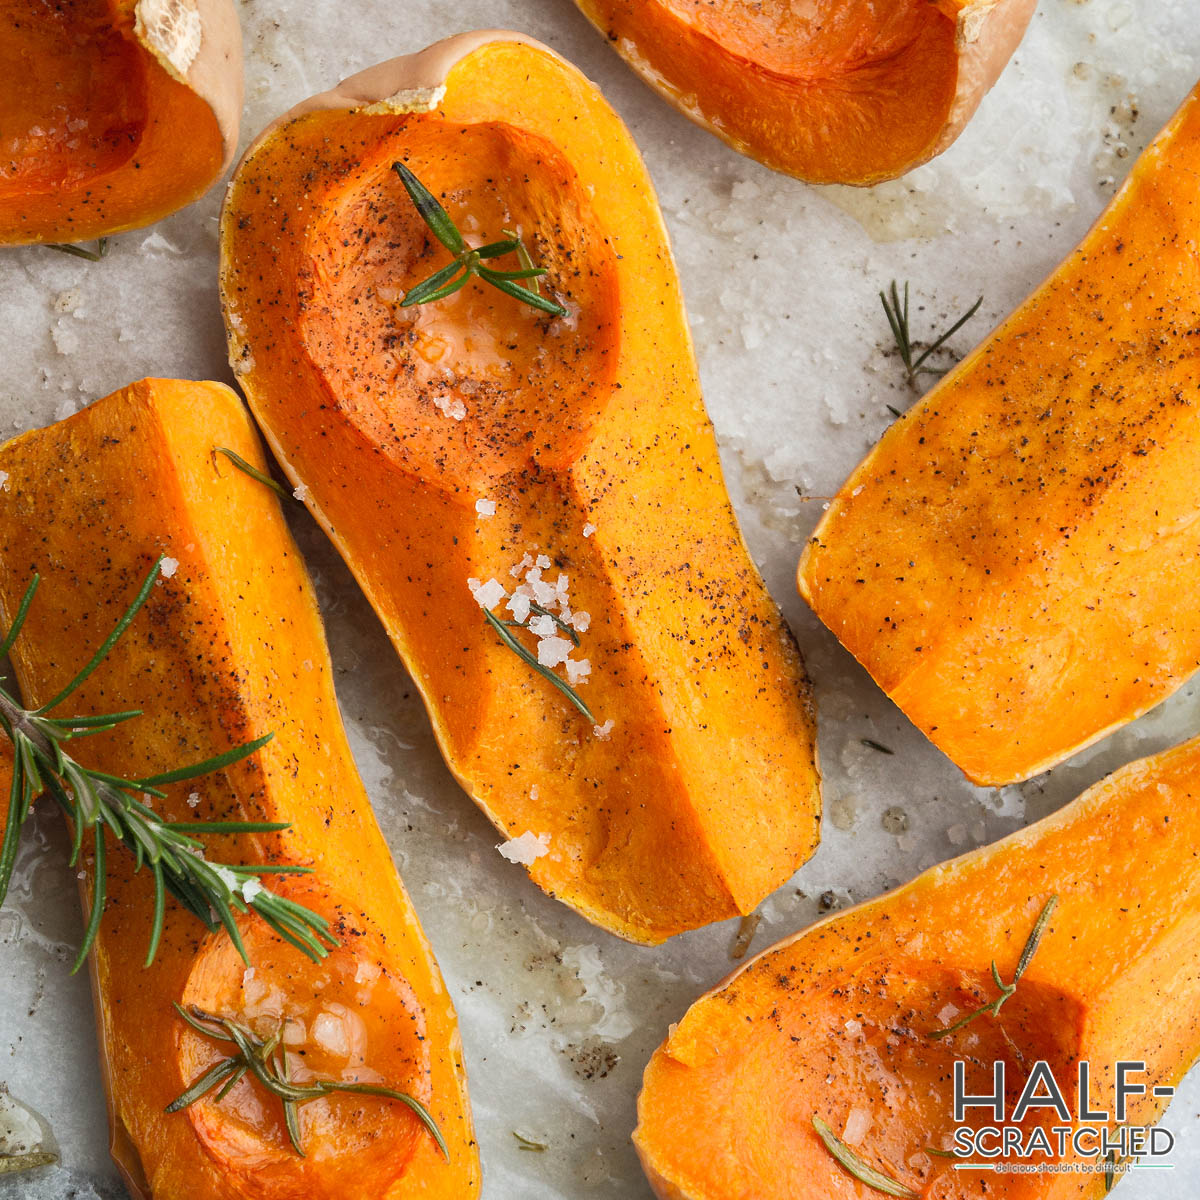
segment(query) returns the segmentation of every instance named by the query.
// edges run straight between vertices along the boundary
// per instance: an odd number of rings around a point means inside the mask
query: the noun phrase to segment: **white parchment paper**
[[[863,899],[1060,806],[1115,766],[1189,736],[1200,723],[1200,699],[1193,684],[1143,720],[1050,774],[1018,788],[976,790],[904,720],[805,609],[793,590],[797,552],[830,494],[913,394],[902,381],[876,292],[894,278],[912,280],[916,335],[941,328],[983,294],[983,310],[954,341],[960,352],[975,342],[1074,246],[1134,159],[1200,75],[1200,30],[1194,0],[1044,0],[1015,61],[952,151],[904,180],[869,191],[811,188],[758,167],[688,123],[636,79],[565,0],[242,0],[248,83],[242,143],[294,102],[371,63],[467,28],[506,26],[539,36],[597,80],[637,137],[657,184],[677,253],[705,385],[731,488],[754,555],[800,638],[818,694],[826,788],[824,843],[814,859],[766,903],[753,951],[813,921],[822,906]],[[458,1001],[489,1200],[645,1200],[649,1195],[629,1142],[640,1075],[650,1052],[689,1003],[731,969],[732,924],[682,937],[654,951],[624,945],[546,898],[496,852],[497,836],[444,770],[412,687],[347,572],[303,513],[294,526],[318,582],[352,744],[387,837]],[[0,251],[0,295],[5,351],[0,358],[0,436],[50,422],[144,374],[231,380],[215,288],[218,191],[151,230],[122,236],[99,265],[36,248]],[[87,984],[66,974],[81,927],[58,819],[48,812],[33,823],[0,928],[0,1078],[52,1122],[64,1165],[0,1184],[3,1200],[93,1200],[124,1195],[109,1164]],[[1200,1075],[1195,1072],[1162,1123],[1178,1137],[1174,1171],[1137,1175],[1119,1185],[1126,1200],[1189,1200],[1200,1192]],[[544,1154],[520,1151],[513,1131],[549,1145]],[[866,737],[893,748],[890,758],[862,745]]]

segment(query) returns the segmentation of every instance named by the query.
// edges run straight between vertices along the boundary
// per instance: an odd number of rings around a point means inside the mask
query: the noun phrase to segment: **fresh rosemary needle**
[[[961,1018],[948,1027],[929,1033],[930,1038],[939,1040],[964,1027],[985,1013],[990,1013],[995,1016],[1016,991],[1019,983],[1037,950],[1046,926],[1058,903],[1058,897],[1055,893],[1045,903],[1024,947],[1015,970],[1012,982],[1007,984],[1001,979],[998,968],[993,959],[991,966],[993,979],[1000,993],[994,1000]]]
[[[109,237],[100,237],[97,241],[95,250],[91,250],[80,244],[70,244],[48,243],[46,248],[94,262],[98,262],[107,256],[109,245]]]
[[[597,725],[596,718],[574,688],[551,669],[541,664],[535,655],[513,637],[505,622],[501,621],[486,607],[483,611],[486,620],[496,632],[503,644],[533,669],[554,685],[593,726]]]
[[[225,456],[236,468],[274,491],[285,500],[294,499],[293,495],[269,475],[259,470],[234,451],[224,446],[218,446],[213,449],[214,462],[217,454]]]
[[[271,1094],[281,1100],[285,1125],[295,1152],[304,1158],[297,1113],[297,1105],[336,1093],[362,1094],[383,1097],[401,1102],[413,1111],[436,1142],[444,1157],[449,1161],[449,1150],[436,1121],[424,1105],[409,1093],[372,1084],[319,1080],[301,1085],[292,1081],[286,1048],[282,1045],[283,1025],[265,1040],[238,1022],[211,1014],[193,1006],[189,1010],[176,1003],[174,1007],[187,1024],[205,1037],[232,1044],[237,1052],[217,1062],[198,1078],[166,1109],[167,1113],[179,1112],[194,1104],[220,1084],[215,1101],[220,1102],[245,1075],[250,1074]]]
[[[879,295],[905,369],[907,383],[914,387],[920,374],[945,375],[945,370],[925,365],[929,358],[944,346],[947,341],[975,315],[984,300],[981,295],[966,313],[914,358],[917,347],[911,336],[909,316],[909,284],[905,282],[902,300],[896,283],[893,279],[888,292],[881,291]]]
[[[918,1200],[918,1193],[868,1164],[853,1151],[848,1145],[835,1135],[829,1125],[814,1113],[811,1123],[828,1151],[850,1175],[874,1190],[906,1200]]]
[[[394,162],[393,167],[422,219],[434,236],[454,257],[452,261],[406,293],[401,302],[402,307],[438,301],[460,290],[474,276],[508,295],[544,312],[560,317],[567,316],[567,310],[561,305],[541,295],[537,280],[546,275],[548,270],[534,265],[521,237],[512,231],[505,230],[506,239],[475,248],[469,247],[460,231],[437,199],[404,163]],[[517,270],[503,271],[484,266],[485,262],[513,253],[517,254],[521,267]],[[530,287],[523,286],[519,281],[533,281]]]
[[[337,944],[324,917],[263,887],[262,875],[309,872],[309,868],[277,865],[230,865],[207,860],[200,836],[260,833],[288,829],[287,823],[226,821],[166,823],[145,801],[166,796],[163,786],[212,774],[249,756],[271,740],[271,733],[196,764],[136,781],[82,766],[65,749],[67,742],[106,731],[143,714],[138,710],[79,717],[56,717],[49,714],[73,695],[108,655],[144,604],[159,573],[161,558],[151,569],[137,595],[95,654],[65,687],[40,708],[27,709],[11,691],[0,685],[0,728],[12,743],[13,763],[7,820],[0,848],[0,905],[8,892],[22,829],[35,799],[48,794],[64,812],[73,827],[72,867],[79,862],[86,830],[94,832],[94,879],[84,937],[71,972],[78,971],[95,941],[104,911],[107,881],[106,832],[110,833],[134,855],[136,871],[147,867],[154,876],[155,898],[146,964],[154,962],[163,930],[167,890],[211,931],[224,927],[244,961],[249,962],[233,913],[253,911],[280,936],[317,961]],[[36,574],[24,595],[12,625],[0,645],[0,659],[9,652],[21,632],[40,581]]]

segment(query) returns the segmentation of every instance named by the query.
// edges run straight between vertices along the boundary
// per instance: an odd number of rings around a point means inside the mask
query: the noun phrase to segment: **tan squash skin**
[[[230,165],[236,149],[243,91],[241,34],[234,0],[76,0],[55,6],[40,0],[0,0],[0,120],[20,146],[0,168],[0,245],[85,241],[153,223],[199,198]]]
[[[444,755],[459,781],[507,836],[550,834],[549,852],[529,872],[536,883],[609,931],[645,943],[752,909],[811,853],[818,835],[819,799],[810,693],[798,652],[746,551],[725,492],[712,429],[704,411],[670,248],[648,178],[627,132],[595,88],[551,51],[513,35],[491,32],[463,36],[363,73],[274,123],[247,153],[232,182],[222,220],[222,290],[233,365],[274,452],[356,574],[423,695]],[[592,614],[579,652],[593,667],[579,693],[612,736],[603,740],[564,696],[497,640],[467,586],[471,578],[517,584],[509,570],[526,555],[545,554],[570,583],[571,608]],[[560,322],[478,283],[435,305],[400,308],[402,293],[445,262],[390,167],[401,158],[445,201],[453,217],[484,240],[517,223],[573,315]],[[463,401],[461,422],[438,410],[433,399]],[[491,499],[496,515],[480,518],[475,503]]]
[[[1200,470],[1200,425],[1196,417],[1195,329],[1200,325],[1200,294],[1194,245],[1200,234],[1200,202],[1192,183],[1200,164],[1200,100],[1194,92],[1146,152],[1086,239],[992,335],[889,430],[837,494],[799,561],[799,588],[814,610],[908,716],[976,783],[1001,784],[1036,775],[1146,711],[1180,686],[1200,664],[1200,611],[1179,599],[1200,588],[1200,536],[1193,483]]]
[[[706,0],[575,0],[580,9],[639,75],[680,111],[736,149],[770,167],[811,182],[871,185],[903,174],[944,151],[957,138],[1015,51],[1035,10],[1037,0],[892,0],[880,6],[872,0],[818,0],[803,7],[786,0],[733,0],[715,5]]]
[[[926,1152],[953,1149],[952,1062],[964,1059],[969,1092],[989,1091],[994,1061],[1005,1060],[1009,1112],[1035,1061],[1049,1062],[1074,1114],[1079,1059],[1090,1061],[1092,1106],[1113,1112],[1114,1062],[1144,1060],[1148,1073],[1129,1077],[1134,1084],[1175,1086],[1200,1054],[1200,745],[1199,739],[1117,771],[1055,815],[1007,839],[926,872],[900,890],[833,916],[767,950],[694,1005],[653,1056],[645,1074],[634,1141],[657,1195],[665,1200],[869,1200],[880,1195],[844,1172],[811,1127],[816,1114],[840,1136],[855,1108],[872,1122],[855,1151],[869,1164],[929,1200],[1075,1200],[1104,1194],[1104,1175],[1011,1175],[955,1170],[952,1161]],[[1060,898],[1024,977],[997,1017],[986,1014],[940,1041],[928,1036],[996,998],[990,963],[1009,981],[1042,907],[1053,894]],[[1131,1098],[1125,1123],[1151,1126],[1168,1102],[1148,1095]],[[1075,1125],[1043,1110],[1031,1113],[1021,1127]],[[975,1108],[966,1122],[978,1129],[994,1119]]]
[[[0,493],[0,616],[8,623],[34,570],[43,581],[13,656],[25,703],[44,702],[85,662],[123,611],[158,554],[176,560],[105,663],[69,703],[76,714],[141,708],[144,716],[73,746],[82,762],[135,778],[186,765],[273,731],[274,739],[250,759],[214,776],[177,785],[156,806],[168,820],[290,821],[285,833],[210,839],[211,857],[227,862],[311,865],[313,875],[269,878],[267,885],[325,914],[343,943],[319,966],[282,942],[255,916],[238,921],[255,967],[249,976],[224,932],[213,934],[169,898],[162,946],[152,967],[143,968],[153,908],[152,878],[109,839],[108,902],[91,965],[115,1159],[133,1195],[141,1200],[456,1200],[478,1196],[480,1181],[454,1008],[372,814],[345,740],[315,598],[274,494],[212,451],[225,445],[263,469],[262,450],[241,402],[223,385],[150,379],[130,386],[51,427],[23,435],[0,449],[7,485]],[[245,1020],[267,1037],[285,1016],[305,1022],[292,1061],[324,1078],[369,1078],[407,1091],[428,1105],[450,1145],[449,1164],[409,1109],[391,1100],[337,1095],[299,1108],[305,1159],[287,1145],[278,1102],[245,1080],[219,1104],[212,1095],[178,1115],[163,1110],[221,1055],[218,1046],[188,1030],[171,1008],[176,1001]],[[361,1058],[323,1049],[312,1033],[322,1012],[340,1020]]]

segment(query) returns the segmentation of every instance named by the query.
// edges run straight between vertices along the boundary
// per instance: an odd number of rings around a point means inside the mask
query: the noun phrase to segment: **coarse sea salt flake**
[[[534,635],[540,638],[549,638],[555,635],[557,626],[551,616],[539,615],[528,621],[528,628]]]
[[[567,661],[573,645],[568,639],[559,637],[548,637],[540,641],[538,645],[538,661],[540,665],[547,667],[555,667]]]
[[[482,608],[490,610],[507,596],[507,592],[499,582],[493,578],[481,584],[476,580],[470,580],[469,585],[476,601]]]
[[[191,792],[187,797],[187,803],[189,807],[194,809],[200,804],[201,798],[200,794],[197,792]]]
[[[568,682],[573,686],[590,677],[591,669],[590,661],[586,659],[576,661],[569,658],[565,664]]]
[[[535,561],[537,567],[543,570],[549,569],[552,565],[551,559],[548,556],[544,555],[539,555]]]
[[[590,626],[591,616],[587,611],[575,612],[571,618],[570,622],[575,630],[580,633],[586,632]]]
[[[585,538],[590,538],[596,531],[594,524],[588,523],[583,528],[582,533]]]
[[[476,514],[482,518],[489,518],[495,515],[497,506],[495,500],[485,499],[480,499],[476,501],[475,508]]]
[[[524,623],[529,616],[531,604],[531,598],[518,589],[509,600],[506,606],[512,614],[515,621],[520,624]]]
[[[310,489],[303,483],[299,483],[293,491],[293,497],[300,502],[306,502],[310,495]]]
[[[241,888],[243,900],[247,903],[252,903],[256,896],[262,893],[266,890],[263,886],[260,881],[254,878],[250,878],[245,881]]]
[[[170,557],[164,557],[160,563],[160,573],[165,578],[170,578],[174,576],[178,570],[179,564],[178,560]]]
[[[224,867],[213,865],[212,869],[217,876],[225,886],[231,893],[236,892],[238,888],[238,881],[236,875],[231,871]]]
[[[499,852],[508,862],[527,866],[549,853],[550,835],[546,833],[536,835],[527,831],[519,836],[496,846]]]
[[[7,486],[9,477],[9,473],[4,471],[0,471],[0,490],[7,490]]]
[[[533,565],[533,557],[527,552],[519,563],[510,569],[510,575],[514,578],[520,578],[525,571]]]
[[[594,736],[599,740],[606,741],[610,738],[615,722],[611,719],[600,725],[594,725],[593,730]]]

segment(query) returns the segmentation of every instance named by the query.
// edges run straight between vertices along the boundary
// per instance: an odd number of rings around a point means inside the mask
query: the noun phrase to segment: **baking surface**
[[[967,350],[1069,251],[1200,72],[1200,32],[1190,0],[1044,0],[1016,58],[955,147],[905,180],[868,191],[812,188],[768,172],[686,122],[638,80],[566,0],[241,0],[248,66],[243,144],[280,111],[366,65],[471,27],[509,27],[542,38],[598,82],[643,147],[674,240],[705,387],[732,493],[753,553],[798,635],[817,691],[826,806],[823,843],[816,857],[764,904],[752,952],[810,923],[827,907],[867,898],[946,858],[993,840],[1055,809],[1119,764],[1184,739],[1200,724],[1200,700],[1194,683],[1139,722],[1049,774],[1015,788],[975,789],[905,721],[798,600],[792,579],[800,547],[832,493],[913,393],[904,382],[876,292],[893,279],[912,281],[915,337],[942,329],[982,294],[982,310],[952,343]],[[383,828],[458,1003],[489,1200],[649,1200],[630,1142],[639,1077],[650,1052],[691,1001],[731,970],[736,921],[642,950],[617,941],[544,896],[495,850],[498,837],[442,766],[418,698],[365,601],[313,522],[297,511],[293,523],[318,585],[353,748]],[[145,374],[230,380],[216,298],[218,188],[197,205],[149,230],[120,236],[99,264],[36,248],[0,251],[0,283],[8,351],[0,362],[0,434],[43,425]],[[0,1080],[49,1119],[62,1149],[63,1166],[0,1183],[4,1200],[92,1200],[125,1195],[109,1164],[87,979],[66,974],[82,930],[59,817],[47,810],[32,821],[0,926]],[[1124,1200],[1190,1200],[1200,1187],[1200,1072],[1194,1072],[1162,1122],[1176,1137],[1175,1171],[1135,1174],[1120,1185]],[[541,1153],[520,1150],[515,1132],[549,1147]]]

